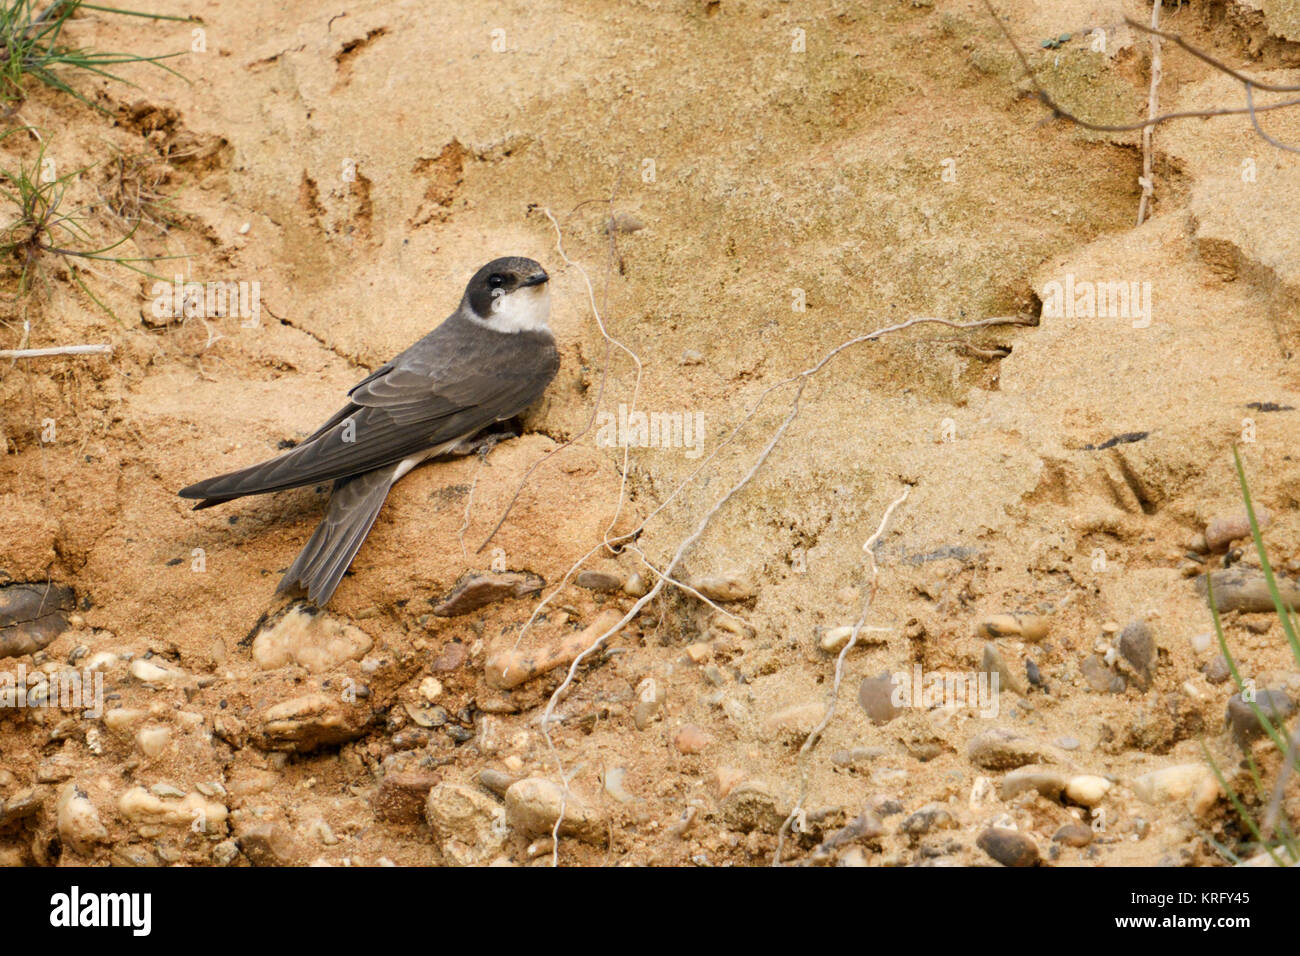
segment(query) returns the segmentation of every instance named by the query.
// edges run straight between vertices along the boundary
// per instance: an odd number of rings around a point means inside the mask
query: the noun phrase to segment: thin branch
[[[113,346],[109,344],[96,344],[92,345],[81,345],[28,349],[6,349],[0,350],[0,359],[18,359],[70,355],[109,354],[113,353]]]

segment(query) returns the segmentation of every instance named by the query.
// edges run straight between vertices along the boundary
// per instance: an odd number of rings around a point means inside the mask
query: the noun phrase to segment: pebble
[[[1104,777],[1084,774],[1075,776],[1069,779],[1065,789],[1065,795],[1071,801],[1084,807],[1093,807],[1100,804],[1113,785]]]
[[[545,585],[544,578],[529,572],[471,572],[461,577],[454,585],[451,592],[433,607],[432,612],[436,616],[449,617],[467,614],[493,603],[512,598],[522,598],[539,592]]]
[[[369,718],[369,708],[354,705],[346,707],[336,696],[320,693],[303,695],[268,707],[262,714],[258,731],[258,745],[266,750],[289,752],[310,752],[320,747],[344,743],[362,735]]]
[[[43,583],[14,583],[0,587],[0,658],[34,654],[47,646],[70,626],[65,613],[75,609],[76,599],[73,588]]]
[[[136,734],[136,744],[141,753],[150,758],[157,758],[166,752],[171,739],[171,731],[167,726],[154,725],[140,728]]]
[[[97,810],[84,791],[74,783],[67,783],[61,788],[56,810],[57,828],[62,840],[78,852],[87,854],[95,845],[108,842],[108,832],[101,821]]]
[[[1119,637],[1118,646],[1120,654],[1131,666],[1138,684],[1143,689],[1149,686],[1154,668],[1157,654],[1155,641],[1148,626],[1144,622],[1135,620],[1126,625]]]
[[[140,658],[131,662],[129,673],[137,680],[147,685],[161,685],[172,684],[186,679],[188,675],[178,668],[164,667],[156,663],[151,659]]]
[[[519,779],[517,776],[494,768],[485,768],[478,774],[478,781],[483,787],[500,797],[504,797],[506,790]]]
[[[871,721],[877,724],[886,724],[904,712],[892,702],[895,688],[894,680],[891,674],[886,672],[876,677],[863,679],[859,689],[858,702]]]
[[[715,781],[720,799],[725,799],[746,776],[742,769],[727,765],[720,765],[715,772]]]
[[[666,690],[662,682],[653,678],[646,678],[641,681],[636,690],[637,702],[633,710],[633,720],[637,730],[645,730],[661,713],[666,697]]]
[[[607,593],[618,591],[623,587],[623,579],[618,575],[608,572],[593,570],[586,570],[579,573],[574,580],[579,587],[598,592]]]
[[[371,649],[374,643],[365,632],[326,613],[309,614],[299,605],[293,605],[285,614],[272,620],[259,631],[252,643],[252,659],[263,671],[291,665],[301,666],[313,673],[322,673],[348,661],[362,659]]]
[[[1272,612],[1276,609],[1261,569],[1236,565],[1228,569],[1212,572],[1209,578],[1213,586],[1215,605],[1220,612],[1237,610],[1249,613],[1256,612]],[[1280,573],[1276,578],[1280,597],[1284,603],[1294,607],[1300,606],[1300,585]],[[1203,574],[1195,580],[1195,589],[1203,596],[1208,594],[1206,578]]]
[[[566,795],[559,785],[546,778],[534,777],[518,781],[507,790],[505,798],[507,821],[527,837],[550,835],[563,807],[564,817],[559,830],[562,836],[573,836],[586,843],[604,844],[608,835],[604,818],[596,808],[588,806],[571,791]]]
[[[253,824],[241,830],[237,835],[239,845],[244,855],[254,867],[291,866],[299,864],[303,861],[304,853],[298,842],[288,828],[280,824],[264,822]]]
[[[1252,741],[1265,735],[1266,731],[1255,712],[1256,707],[1285,740],[1286,731],[1279,728],[1279,723],[1294,711],[1294,703],[1285,691],[1279,689],[1271,690],[1256,691],[1254,708],[1238,693],[1229,698],[1226,710],[1226,720],[1235,741],[1241,749],[1246,750]]]
[[[238,844],[233,840],[228,839],[218,843],[212,848],[211,856],[213,863],[218,866],[229,866],[236,860],[239,854]]]
[[[1008,867],[1028,867],[1039,863],[1039,853],[1036,843],[1028,836],[1018,831],[1001,827],[992,827],[983,831],[976,840],[977,845],[996,861]]]
[[[1067,824],[1060,827],[1052,837],[1053,841],[1071,847],[1084,847],[1092,843],[1093,833],[1090,827],[1077,824]]]
[[[117,801],[117,809],[122,815],[136,824],[189,827],[202,819],[204,832],[213,832],[223,827],[228,815],[227,807],[216,801],[208,800],[197,792],[191,793],[181,800],[159,798],[142,787],[137,786],[129,789],[120,795]]]
[[[627,771],[621,766],[607,769],[603,776],[603,785],[606,793],[619,802],[625,804],[630,804],[638,802],[638,798],[626,789],[625,783]]]
[[[846,767],[851,767],[868,762],[886,754],[887,750],[883,747],[875,746],[862,746],[833,752],[830,759],[835,766]]]
[[[434,838],[440,846],[445,861],[460,866],[469,866],[483,863],[496,855],[504,844],[508,834],[506,808],[474,788],[455,783],[440,783],[429,791],[425,805],[425,816]]]
[[[750,781],[738,784],[722,802],[723,821],[729,829],[750,833],[757,831],[776,834],[789,814],[778,799],[762,782]]]
[[[1220,684],[1228,680],[1231,676],[1231,669],[1226,658],[1221,654],[1213,659],[1205,668],[1205,675],[1208,682],[1214,685]]]
[[[1220,796],[1219,784],[1209,766],[1199,763],[1168,766],[1145,774],[1133,779],[1131,789],[1144,802],[1154,804],[1189,802],[1194,813],[1201,817],[1212,808]]]
[[[650,590],[643,575],[638,572],[633,572],[623,584],[624,593],[632,597],[637,598],[642,597]]]
[[[1215,635],[1211,632],[1201,632],[1191,636],[1189,640],[1192,649],[1195,654],[1202,654],[1209,650],[1212,644],[1215,643]]]
[[[1016,613],[1003,613],[984,617],[976,623],[976,635],[985,639],[1016,638],[1029,643],[1039,642],[1047,636],[1049,629],[1048,619],[1040,615]]]
[[[401,824],[416,824],[424,817],[425,805],[430,790],[442,781],[436,772],[416,769],[387,773],[376,790],[372,803],[376,817],[387,822]]]
[[[1069,736],[1065,736],[1056,739],[1054,743],[1059,748],[1066,751],[1073,751],[1079,749],[1082,743],[1077,739]]]
[[[985,642],[983,649],[980,672],[998,675],[999,689],[1008,689],[1023,697],[1027,695],[1028,691],[1025,685],[1006,663],[996,646],[991,642]]]
[[[757,588],[747,574],[733,569],[722,573],[706,575],[692,579],[689,583],[697,591],[712,601],[724,603],[747,600],[757,595]]]
[[[982,768],[994,770],[1012,769],[1033,763],[1043,763],[1043,754],[1034,742],[1003,728],[995,728],[977,735],[970,741],[968,752],[971,761]]]
[[[688,755],[701,753],[713,742],[713,738],[701,728],[693,724],[687,724],[678,731],[674,738],[674,744],[680,753]]]
[[[1127,685],[1126,679],[1108,666],[1100,655],[1094,654],[1081,661],[1080,670],[1091,689],[1099,693],[1123,693]]]
[[[1232,542],[1253,536],[1247,512],[1243,511],[1234,514],[1217,516],[1208,522],[1204,536],[1207,550],[1211,553],[1225,552]],[[1268,509],[1255,507],[1255,514],[1258,525],[1261,530],[1271,524],[1272,516]]]
[[[1025,792],[1034,791],[1051,800],[1057,800],[1070,782],[1063,773],[1035,768],[1020,768],[1007,773],[998,784],[999,794],[1002,800],[1009,800]]]
[[[762,729],[765,736],[780,738],[806,738],[822,721],[826,712],[826,705],[821,702],[812,702],[786,708],[769,715],[763,722]]]
[[[917,837],[937,829],[954,829],[959,825],[945,805],[937,803],[930,803],[905,818],[899,825],[899,832],[903,833],[912,837]]]

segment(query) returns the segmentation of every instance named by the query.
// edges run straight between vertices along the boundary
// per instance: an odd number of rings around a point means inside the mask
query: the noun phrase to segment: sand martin
[[[491,425],[516,416],[540,398],[559,368],[559,357],[549,325],[548,273],[535,261],[519,256],[491,261],[472,276],[457,309],[433,331],[357,384],[348,394],[348,404],[294,448],[268,461],[192,484],[178,492],[182,497],[202,499],[196,510],[248,495],[267,493],[329,481],[334,483],[326,515],[279,585],[279,592],[302,586],[316,605],[325,606],[372,526],[392,484],[424,460],[447,452]]]

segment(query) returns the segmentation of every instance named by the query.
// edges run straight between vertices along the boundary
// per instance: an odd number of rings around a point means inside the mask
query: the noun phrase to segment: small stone
[[[695,664],[702,664],[711,659],[713,652],[712,646],[708,643],[698,642],[688,645],[686,648],[687,657]]]
[[[188,675],[183,671],[177,668],[164,667],[149,659],[140,658],[132,661],[128,672],[137,680],[147,685],[163,685],[172,684],[185,680]]]
[[[1253,536],[1248,515],[1243,511],[1235,514],[1217,516],[1208,523],[1204,535],[1207,550],[1212,554],[1227,551],[1232,542]],[[1258,525],[1261,530],[1271,524],[1272,516],[1267,509],[1255,507],[1255,514]]]
[[[538,593],[545,585],[545,580],[538,575],[526,572],[471,572],[461,577],[448,595],[434,606],[432,614],[445,617],[467,614],[493,603],[512,598],[520,598]]]
[[[978,636],[991,640],[1001,638],[1016,638],[1029,643],[1039,642],[1047,636],[1049,629],[1048,619],[1038,614],[1004,613],[984,617],[976,623],[976,632]]]
[[[597,809],[588,806],[571,791],[566,794],[559,785],[545,778],[534,777],[518,781],[507,790],[505,798],[507,821],[527,837],[550,835],[563,810],[563,821],[559,830],[562,836],[573,836],[584,842],[602,844],[607,840],[606,823]]]
[[[718,767],[715,773],[715,777],[719,798],[724,800],[745,777],[745,772],[739,768],[727,765],[723,765]]]
[[[492,768],[485,768],[479,772],[478,780],[482,786],[498,796],[503,798],[507,789],[520,778],[512,774]]]
[[[76,597],[72,588],[43,582],[35,583],[14,583],[0,586],[0,658],[35,654],[47,646],[70,626],[66,614],[76,607]]]
[[[252,657],[261,669],[268,670],[296,664],[313,673],[322,673],[350,660],[360,660],[374,646],[371,638],[358,628],[323,612],[311,614],[300,605],[294,605],[283,615],[268,622],[253,639]]]
[[[1099,693],[1122,693],[1127,685],[1126,679],[1108,666],[1100,655],[1094,654],[1082,660],[1080,670],[1091,689]]]
[[[863,710],[874,724],[884,724],[894,719],[902,713],[902,709],[893,703],[895,684],[893,676],[886,672],[876,677],[863,679],[859,689],[858,701]]]
[[[646,678],[640,682],[637,688],[637,703],[633,710],[633,720],[637,730],[645,730],[661,713],[666,697],[666,690],[661,682],[651,678]]]
[[[419,693],[426,701],[433,702],[437,700],[443,692],[443,685],[437,678],[431,677],[426,677],[419,686]]]
[[[679,752],[688,755],[702,753],[712,742],[713,738],[699,727],[693,724],[687,724],[680,729],[674,739],[674,743]]]
[[[578,586],[592,591],[608,593],[620,590],[623,586],[623,581],[620,576],[607,572],[592,570],[586,570],[579,573],[574,580]]]
[[[1051,800],[1056,800],[1066,788],[1068,781],[1065,775],[1058,772],[1033,768],[1019,768],[1005,775],[999,783],[999,794],[1002,800],[1009,800],[1022,793],[1034,791]]]
[[[723,821],[728,828],[746,833],[757,831],[774,834],[779,830],[788,815],[782,808],[776,796],[764,785],[755,781],[739,783],[722,802]]]
[[[1124,628],[1119,637],[1118,646],[1120,654],[1131,666],[1138,684],[1143,689],[1149,686],[1156,659],[1156,647],[1154,639],[1148,626],[1143,621],[1132,621]]]
[[[611,216],[606,227],[608,232],[625,233],[634,233],[645,228],[640,219],[633,213],[618,211]]]
[[[912,837],[917,837],[937,829],[952,829],[957,827],[958,823],[949,810],[943,804],[931,803],[905,818],[899,825],[899,831]]]
[[[170,742],[171,733],[169,727],[154,725],[153,726],[143,727],[136,733],[136,743],[141,753],[150,758],[156,758],[162,755],[167,749]]]
[[[707,598],[715,602],[726,603],[748,600],[757,594],[757,588],[747,575],[738,571],[732,570],[726,572],[701,576],[690,581],[692,587]]]
[[[1252,741],[1266,734],[1266,730],[1255,711],[1256,707],[1285,740],[1286,731],[1280,727],[1281,722],[1294,711],[1294,704],[1284,690],[1257,690],[1253,707],[1238,693],[1229,698],[1226,711],[1226,719],[1235,741],[1242,750],[1248,749]]]
[[[1213,572],[1208,576],[1213,588],[1215,606],[1221,612],[1237,610],[1249,613],[1258,612],[1274,612],[1275,608],[1267,582],[1260,569],[1241,565],[1235,565],[1226,569]],[[1281,574],[1276,574],[1276,582],[1281,600],[1287,606],[1300,608],[1300,585],[1295,581]],[[1208,595],[1206,576],[1202,575],[1195,579],[1195,588],[1203,597]]]
[[[1052,837],[1053,841],[1067,846],[1079,848],[1087,846],[1092,842],[1093,833],[1090,827],[1077,824],[1067,824],[1060,827]]]
[[[687,349],[681,354],[680,364],[686,366],[701,365],[704,361],[704,357],[702,353],[697,350],[691,349]]]
[[[1037,865],[1039,861],[1039,853],[1036,843],[1028,836],[1016,830],[1000,827],[990,827],[982,832],[977,839],[976,844],[996,861],[1008,867],[1027,867]]]
[[[617,801],[624,804],[632,804],[638,802],[638,798],[627,790],[625,784],[627,769],[620,766],[606,770],[603,776],[603,785],[606,792]]]
[[[320,747],[344,743],[360,736],[364,733],[370,715],[369,708],[357,704],[345,706],[336,696],[318,693],[303,695],[268,707],[262,714],[258,734],[258,745],[264,749],[276,751],[309,752]]]
[[[424,817],[425,805],[430,790],[440,782],[440,776],[435,772],[423,770],[389,772],[385,775],[373,797],[373,806],[376,817],[391,823],[404,824],[416,824]]]
[[[1221,795],[1218,783],[1211,769],[1202,763],[1170,766],[1141,775],[1132,781],[1131,788],[1138,797],[1145,802],[1153,804],[1188,802],[1196,816],[1202,816],[1210,810]]]
[[[222,867],[231,865],[237,858],[239,854],[239,848],[236,841],[227,839],[218,843],[212,848],[211,857],[214,864]]]
[[[1065,795],[1071,801],[1084,807],[1094,807],[1100,804],[1112,786],[1111,782],[1103,777],[1085,774],[1072,777],[1068,782],[1065,789]]]
[[[804,739],[819,725],[826,713],[826,705],[820,701],[785,708],[768,716],[763,722],[762,727],[764,734],[769,737],[788,739],[793,738]]]
[[[854,630],[853,626],[839,626],[825,630],[819,641],[819,646],[824,653],[831,654],[837,654],[849,641]],[[862,635],[860,631],[859,636],[859,642],[861,642]]]
[[[645,595],[649,589],[644,577],[638,572],[633,572],[627,579],[623,586],[624,593],[635,598],[639,598]]]
[[[1065,736],[1056,739],[1054,743],[1059,748],[1066,751],[1073,751],[1079,749],[1082,743],[1077,739],[1069,736]]]
[[[490,798],[471,787],[452,783],[440,783],[429,791],[425,807],[425,816],[434,837],[440,845],[444,860],[458,866],[478,865],[494,857],[504,844],[507,836],[506,809]]]
[[[1205,675],[1208,682],[1214,685],[1220,684],[1228,680],[1231,676],[1231,668],[1226,658],[1221,654],[1213,659],[1205,668]]]
[[[1002,728],[995,728],[979,734],[971,740],[968,750],[970,761],[983,768],[995,770],[1012,769],[1033,763],[1043,762],[1043,757],[1037,745],[1027,739]]]
[[[1215,639],[1213,633],[1209,632],[1201,632],[1191,636],[1189,642],[1194,653],[1199,655],[1208,651]]]
[[[877,746],[863,746],[833,752],[830,759],[835,766],[846,767],[853,767],[874,760],[888,752],[885,748]]]
[[[57,827],[60,837],[77,852],[88,853],[95,845],[109,842],[107,829],[103,826],[96,808],[90,801],[86,793],[73,783],[68,783],[61,789],[57,807]]]
[[[992,642],[986,642],[983,649],[981,664],[981,672],[991,675],[997,674],[999,685],[999,690],[1006,688],[1023,697],[1028,693],[1024,684],[1010,668]]]
[[[237,836],[240,847],[245,856],[253,866],[266,867],[289,866],[298,865],[303,861],[304,853],[297,840],[284,825],[269,823],[256,823],[240,831]]]

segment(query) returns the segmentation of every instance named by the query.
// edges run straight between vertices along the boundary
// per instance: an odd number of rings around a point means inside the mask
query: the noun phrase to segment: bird
[[[309,600],[319,608],[326,606],[371,528],[393,484],[424,460],[453,451],[493,424],[513,418],[540,399],[559,370],[559,355],[550,326],[549,274],[538,262],[522,256],[496,258],[474,272],[456,309],[432,331],[359,382],[348,393],[348,403],[297,446],[269,460],[192,484],[178,491],[181,498],[200,499],[195,511],[243,497],[333,481],[325,516],[282,579],[276,593],[305,589]]]

